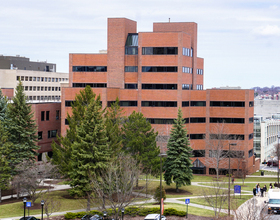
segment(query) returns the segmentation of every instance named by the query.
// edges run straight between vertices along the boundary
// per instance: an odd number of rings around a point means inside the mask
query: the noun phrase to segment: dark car
[[[90,218],[94,215],[88,214],[84,215],[81,219],[82,220],[90,220]]]
[[[41,220],[33,216],[27,216],[25,217],[20,218],[20,220]]]
[[[267,166],[276,166],[277,168],[278,164],[277,161],[271,160],[270,159],[267,163]]]

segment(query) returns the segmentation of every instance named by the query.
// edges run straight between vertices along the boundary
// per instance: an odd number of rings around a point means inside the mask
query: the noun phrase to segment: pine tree
[[[4,122],[3,121],[7,118],[6,111],[7,113],[7,107],[8,103],[7,102],[7,98],[3,96],[2,91],[0,88],[0,121]]]
[[[75,100],[72,104],[72,115],[67,114],[67,120],[69,124],[69,128],[67,129],[65,137],[58,137],[58,143],[53,142],[52,145],[53,153],[52,162],[57,165],[60,172],[63,175],[67,178],[68,173],[71,169],[71,164],[68,158],[71,158],[72,150],[72,145],[76,139],[76,133],[77,126],[79,126],[85,114],[86,108],[89,104],[92,99],[95,99],[96,95],[93,92],[90,86],[88,86],[83,90],[81,90],[79,94],[76,95]],[[97,101],[100,102],[100,97]]]
[[[115,102],[111,103],[111,107],[107,107],[107,110],[105,116],[105,121],[106,131],[108,139],[108,144],[112,158],[117,156],[121,150],[122,146],[122,133],[121,129],[124,118],[122,115],[123,115],[123,110],[124,109],[120,108],[119,99],[117,98]]]
[[[97,100],[91,99],[90,103],[85,109],[85,114],[83,118],[80,122],[79,126],[77,126],[77,136],[72,146],[72,152],[70,160],[71,162],[71,171],[69,171],[70,182],[70,186],[73,187],[70,194],[81,196],[87,196],[88,200],[87,205],[87,211],[91,210],[90,209],[90,196],[92,192],[91,181],[90,177],[93,173],[97,176],[101,175],[101,171],[107,167],[110,157],[108,146],[104,120],[103,115],[104,111],[102,111],[99,99],[98,97]]]
[[[1,201],[1,190],[6,188],[9,181],[11,177],[11,168],[9,164],[9,160],[8,157],[10,153],[10,149],[12,148],[12,144],[8,139],[8,133],[0,120],[0,163],[0,203]]]
[[[137,164],[141,166],[143,170],[146,174],[150,172],[155,168],[159,167],[159,160],[158,156],[160,151],[156,143],[157,132],[155,132],[151,125],[143,115],[142,113],[138,113],[134,111],[128,118],[126,122],[124,123],[123,128],[123,149],[126,153],[130,153],[137,162]],[[156,169],[153,170],[156,171]]]
[[[10,119],[9,126],[7,126],[8,131],[10,135],[10,140],[13,144],[9,157],[13,161],[11,165],[13,167],[21,162],[25,159],[34,161],[37,154],[36,151],[40,148],[36,145],[38,140],[37,133],[37,127],[35,121],[33,118],[33,113],[31,109],[31,104],[27,103],[27,100],[23,90],[22,82],[20,81],[16,88],[16,93],[13,99],[11,104],[8,105],[8,118]]]
[[[167,145],[167,157],[164,164],[164,179],[167,185],[169,185],[173,182],[177,183],[176,184],[176,190],[178,193],[178,188],[182,186],[189,185],[191,184],[191,180],[193,177],[191,168],[192,164],[190,157],[192,157],[192,149],[189,145],[189,141],[187,136],[187,132],[184,126],[184,122],[181,109],[178,109],[178,116],[173,125],[171,131],[170,138]]]

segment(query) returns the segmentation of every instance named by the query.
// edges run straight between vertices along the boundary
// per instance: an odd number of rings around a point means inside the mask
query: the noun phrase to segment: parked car
[[[278,162],[275,160],[271,160],[267,161],[267,166],[273,166],[277,167],[278,166]]]
[[[20,220],[41,220],[33,216],[27,216],[25,217],[20,218]]]
[[[94,215],[88,214],[84,215],[81,219],[82,220],[90,220],[90,218]]]
[[[100,216],[96,214],[95,215],[88,214],[84,215],[81,219],[82,220],[101,220],[104,219]]]
[[[144,220],[160,220],[160,214],[150,214],[146,216]],[[166,220],[166,217],[162,215],[161,216],[161,220]]]

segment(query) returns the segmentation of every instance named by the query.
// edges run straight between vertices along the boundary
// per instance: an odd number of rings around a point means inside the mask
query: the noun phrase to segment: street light
[[[24,208],[24,220],[25,220],[25,209],[27,200],[25,196],[23,200]]]
[[[278,132],[278,139],[277,152],[278,168],[278,186],[279,184],[279,165],[280,167],[279,160],[279,142],[280,136],[280,132]],[[272,164],[273,166],[273,161]]]
[[[105,211],[103,211],[103,219],[106,219],[107,217],[107,212]]]
[[[164,157],[168,155],[165,153],[161,153],[158,155],[160,158],[160,220],[161,220],[162,210],[162,157]]]
[[[43,212],[44,200],[41,200],[42,213],[42,215],[41,220],[43,220]]]
[[[121,209],[122,215],[122,220],[123,220],[124,216],[124,213],[125,209],[123,208]]]
[[[228,184],[228,216],[230,216],[230,165],[231,149],[230,147],[232,146],[236,146],[238,144],[234,143],[229,143],[229,149],[228,153],[229,159],[229,164],[228,173],[229,177]]]

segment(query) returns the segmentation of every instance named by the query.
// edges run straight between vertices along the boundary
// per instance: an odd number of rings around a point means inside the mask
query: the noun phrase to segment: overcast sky
[[[204,58],[204,88],[210,88],[224,86],[240,86],[244,89],[251,88],[255,86],[280,86],[280,0],[167,0],[50,0],[46,1],[34,0],[0,0],[0,54],[7,56],[21,55],[29,58],[33,61],[46,61],[57,64],[57,72],[69,72],[69,53],[97,53],[100,49],[107,49],[107,17],[125,17],[137,21],[139,32],[152,31],[153,22],[168,22],[168,17],[173,22],[196,22],[198,26],[198,56]]]

